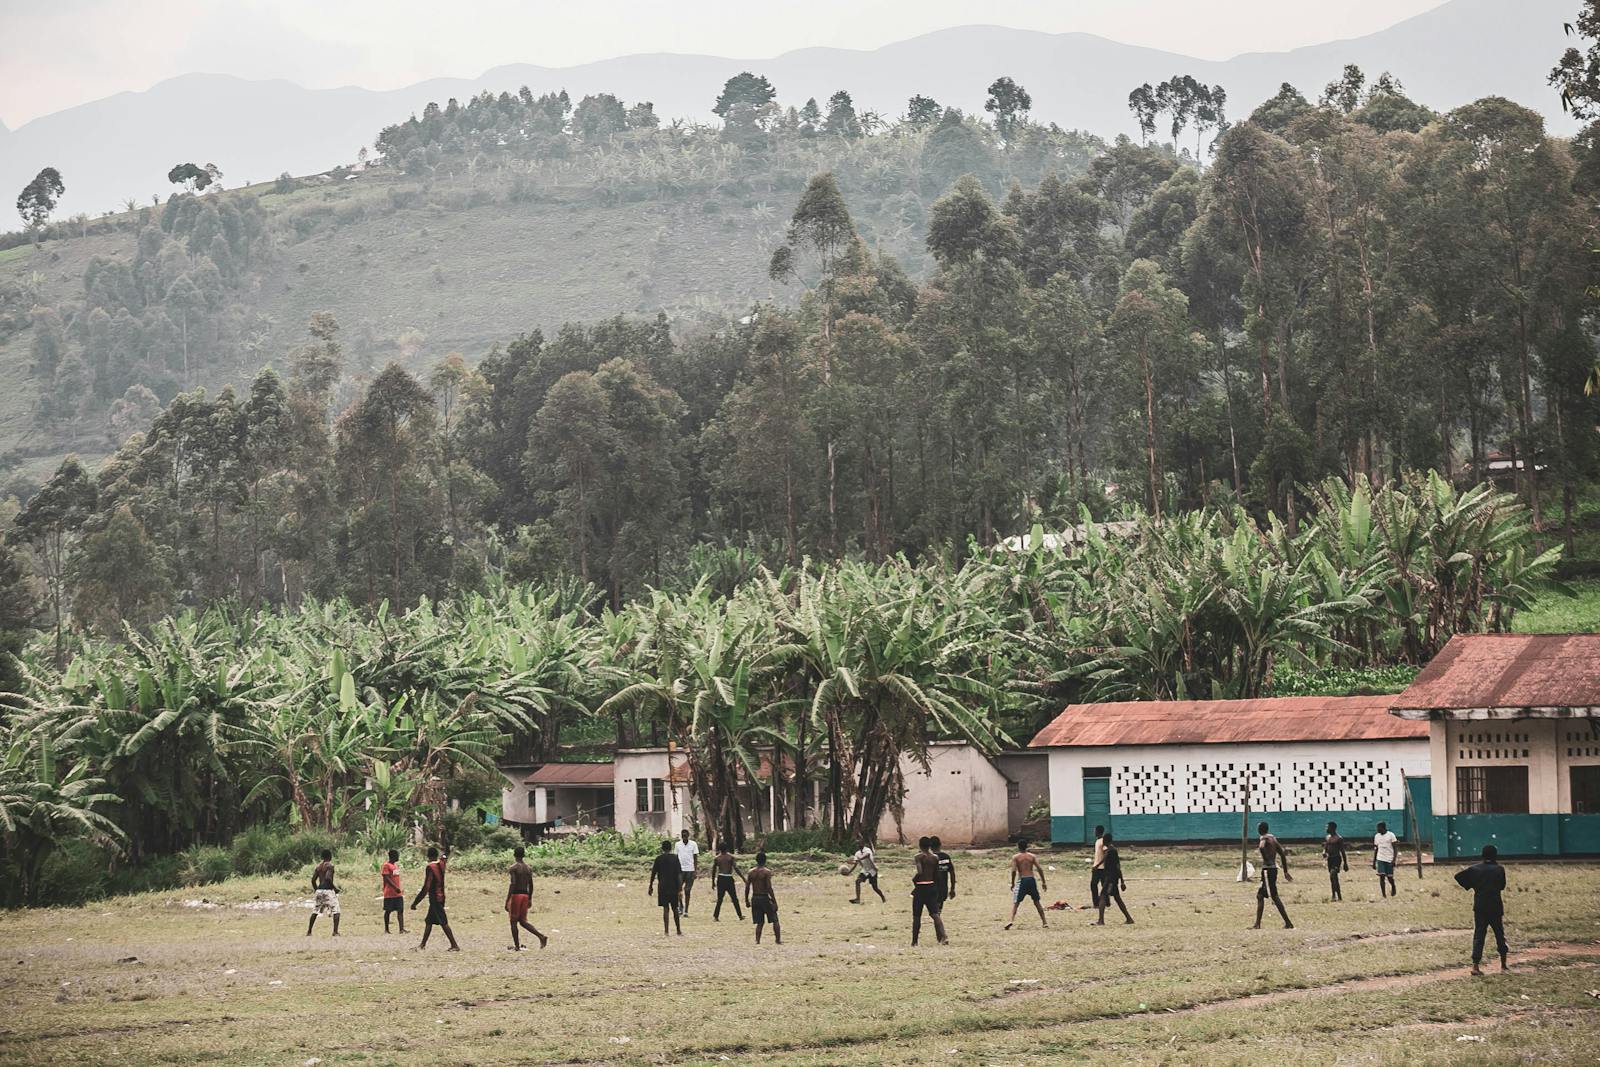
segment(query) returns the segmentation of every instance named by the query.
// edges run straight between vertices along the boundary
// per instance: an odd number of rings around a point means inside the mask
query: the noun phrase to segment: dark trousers
[[[716,880],[717,890],[717,896],[713,915],[714,919],[719,917],[725,895],[731,901],[736,914],[741,920],[743,917],[737,893],[735,880],[730,876],[718,876]]]
[[[1503,958],[1508,955],[1508,948],[1504,932],[1503,914],[1474,914],[1474,932],[1472,950],[1472,962],[1477,965],[1481,960],[1488,930],[1493,930],[1499,955]]]
[[[1100,898],[1104,880],[1104,872],[1101,868],[1096,868],[1091,870],[1091,903],[1097,906]]]

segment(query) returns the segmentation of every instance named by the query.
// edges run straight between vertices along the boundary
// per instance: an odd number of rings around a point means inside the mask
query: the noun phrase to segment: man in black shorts
[[[942,900],[939,894],[938,877],[938,862],[932,851],[932,838],[922,836],[919,840],[919,851],[914,859],[915,863],[913,894],[913,918],[911,943],[914,948],[918,944],[923,912],[927,912],[933,923],[938,943],[944,945],[949,943],[942,920]]]
[[[725,839],[720,842],[713,863],[716,888],[716,901],[713,913],[713,921],[720,921],[720,913],[725,895],[730,901],[739,920],[743,921],[735,879],[737,877],[742,881],[745,877],[738,867],[736,858],[729,849]]]
[[[1133,924],[1134,920],[1123,902],[1121,891],[1127,889],[1120,863],[1120,853],[1114,844],[1113,834],[1105,833],[1101,839],[1103,847],[1102,856],[1102,872],[1101,895],[1097,903],[1098,918],[1091,925],[1104,925],[1105,910],[1113,899],[1124,916],[1125,924]]]
[[[755,940],[758,945],[761,941],[764,924],[768,922],[772,924],[775,944],[782,944],[775,892],[772,883],[772,872],[767,866],[767,854],[763,851],[756,854],[756,865],[746,878],[746,903],[755,926]]]
[[[461,951],[453,935],[446,912],[445,876],[448,854],[441,855],[438,847],[430,847],[427,851],[428,861],[422,886],[410,906],[414,910],[425,897],[429,903],[422,940],[418,948],[425,949],[434,927],[441,926],[450,946],[449,951]]]
[[[673,842],[669,839],[662,842],[660,851],[653,864],[646,896],[655,893],[659,905],[662,909],[663,933],[669,935],[668,918],[669,911],[678,935],[682,935],[680,911],[681,868],[678,858],[673,851]]]
[[[878,884],[878,869],[875,853],[869,837],[864,833],[860,837],[860,847],[853,855],[850,863],[844,873],[860,868],[855,880],[855,896],[850,902],[854,904],[861,904],[861,890],[863,883],[868,884],[881,901],[886,903],[886,899]]]
[[[1337,831],[1337,824],[1330,821],[1327,825],[1323,851],[1329,874],[1332,901],[1342,901],[1340,878],[1341,870],[1348,874],[1348,845]]]
[[[1262,821],[1258,826],[1258,849],[1261,859],[1261,879],[1257,897],[1258,902],[1256,920],[1252,929],[1259,929],[1266,902],[1270,897],[1282,919],[1285,929],[1294,929],[1279,895],[1277,883],[1278,868],[1281,863],[1285,881],[1292,881],[1288,864],[1288,852],[1269,830],[1268,823]]]

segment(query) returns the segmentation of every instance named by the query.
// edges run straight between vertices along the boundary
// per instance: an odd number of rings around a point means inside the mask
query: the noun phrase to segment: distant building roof
[[[1413,719],[1491,717],[1511,715],[1600,715],[1600,634],[1479,634],[1454,636],[1404,692],[1390,699],[1395,715]]]
[[[1427,738],[1426,724],[1398,719],[1388,713],[1394,698],[1389,696],[1326,697],[1315,696],[1228,700],[1136,701],[1070,705],[1031,741],[1031,748],[1275,742],[1374,740]]]
[[[556,763],[544,763],[525,779],[525,784],[535,786],[576,785],[592,786],[593,785],[612,785],[614,774],[612,762],[596,763]]]

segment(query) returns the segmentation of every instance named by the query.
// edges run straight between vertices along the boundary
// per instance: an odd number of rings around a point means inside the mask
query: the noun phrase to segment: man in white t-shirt
[[[1394,877],[1397,835],[1388,830],[1385,822],[1378,822],[1373,842],[1374,846],[1374,867],[1378,875],[1381,896],[1398,895]]]
[[[681,831],[681,840],[674,845],[681,872],[681,887],[684,915],[688,914],[693,883],[697,873],[697,860],[699,849],[697,842],[691,839],[690,831],[686,828]]]
[[[863,834],[860,839],[860,848],[854,853],[846,874],[858,867],[860,868],[855,884],[855,896],[851,903],[858,904],[862,903],[861,896],[862,883],[868,884],[879,897],[881,903],[887,901],[878,884],[878,869],[875,857],[875,853],[867,836]]]

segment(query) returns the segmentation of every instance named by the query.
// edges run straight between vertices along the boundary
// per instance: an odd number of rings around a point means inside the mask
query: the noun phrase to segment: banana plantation
[[[1316,505],[1296,531],[1233,510],[1142,517],[1113,537],[1085,519],[1081,540],[1066,550],[1048,546],[1039,527],[1018,547],[970,553],[960,565],[939,558],[798,565],[719,589],[708,578],[685,588],[655,590],[614,610],[596,589],[569,583],[544,589],[491,580],[487,592],[405,608],[308,601],[278,612],[220,607],[166,618],[114,640],[77,635],[58,662],[43,639],[23,657],[20,692],[7,695],[0,731],[0,831],[4,864],[26,898],[52,849],[84,837],[131,863],[272,824],[343,834],[397,828],[439,836],[449,801],[493,778],[500,757],[553,755],[574,739],[615,746],[672,741],[689,756],[691,788],[714,833],[743,841],[736,787],[755,778],[764,752],[826,791],[827,832],[842,837],[873,826],[899,803],[901,758],[925,761],[930,741],[962,738],[988,751],[1023,742],[1067,700],[1263,695],[1280,666],[1357,668],[1426,661],[1456,632],[1504,629],[1550,582],[1559,549],[1539,550],[1523,506],[1488,487],[1460,489],[1432,474],[1377,486],[1331,480],[1306,490]]]

